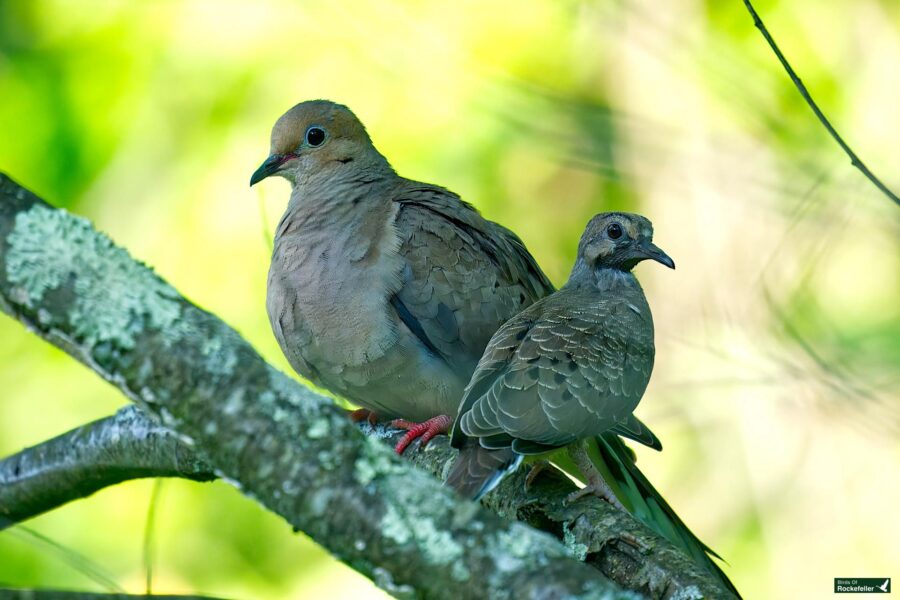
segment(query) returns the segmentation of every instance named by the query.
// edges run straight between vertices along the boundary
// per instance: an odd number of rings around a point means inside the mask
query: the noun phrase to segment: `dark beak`
[[[664,251],[648,240],[645,240],[638,243],[636,250],[636,252],[641,259],[652,259],[666,266],[671,269],[675,269],[675,264],[672,258],[667,255]]]
[[[257,183],[278,172],[284,163],[291,158],[291,155],[277,154],[273,154],[266,159],[259,168],[255,171],[251,177],[250,182],[251,187]]]

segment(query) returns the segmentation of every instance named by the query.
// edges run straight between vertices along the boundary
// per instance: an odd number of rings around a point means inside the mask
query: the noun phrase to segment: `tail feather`
[[[658,451],[662,451],[662,443],[652,431],[634,415],[630,415],[614,426],[611,431],[619,435],[633,440]]]
[[[622,502],[629,508],[636,518],[686,552],[699,564],[720,580],[726,588],[740,598],[739,592],[721,569],[711,557],[722,558],[695,536],[692,532],[638,468],[630,450],[618,436],[609,432],[596,438],[598,454],[593,462],[602,462],[604,479],[610,474],[615,484],[614,490]]]
[[[594,465],[620,501],[637,519],[680,548],[715,577],[739,599],[741,595],[722,570],[711,557],[722,558],[697,538],[636,466],[634,454],[615,432],[609,432],[595,438],[596,444],[589,444],[589,454]],[[464,497],[478,500],[496,487],[505,475],[515,470],[524,457],[511,449],[490,449],[482,447],[476,440],[466,439],[445,483]],[[550,460],[568,474],[583,481],[583,475],[565,451],[561,450],[550,455]]]
[[[467,440],[455,461],[446,482],[447,485],[463,496],[477,501],[496,487],[505,475],[515,470],[522,461],[522,456],[508,448],[502,449],[489,449],[481,447],[476,440]]]

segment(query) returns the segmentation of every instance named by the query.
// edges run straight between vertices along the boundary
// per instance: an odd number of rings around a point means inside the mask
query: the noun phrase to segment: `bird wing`
[[[407,181],[395,193],[394,199],[400,206],[396,219],[397,230],[400,237],[400,254],[406,261],[401,287],[391,301],[400,319],[422,343],[426,350],[439,356],[466,383],[492,334],[506,321],[535,300],[552,292],[553,287],[519,238],[508,230],[484,218],[471,206],[452,193],[442,188]]]
[[[653,332],[649,309],[639,290],[633,297],[607,298],[594,292],[588,293],[564,289],[534,306],[502,328],[492,339],[465,395],[460,412],[460,429],[467,435],[489,440],[494,448],[505,434],[511,441],[520,440],[543,446],[560,447],[587,436],[596,435],[621,423],[631,426],[630,416],[648,384],[653,362]],[[518,447],[532,447],[522,443]]]
[[[539,300],[511,319],[493,336],[479,361],[470,381],[465,390],[459,409],[459,415],[464,415],[471,412],[480,399],[490,397],[491,401],[497,401],[492,395],[497,389],[495,384],[508,370],[521,342],[536,323],[542,309],[543,300]],[[496,442],[496,447],[501,448],[509,447],[512,440],[507,434],[494,428],[493,430],[497,438],[488,440],[488,436],[482,436],[482,441],[487,443]],[[490,401],[486,401],[477,405],[476,413],[468,417],[481,423],[494,422],[493,418],[483,411],[489,407]],[[451,443],[454,447],[461,448],[468,432],[463,432],[458,421],[452,432]]]

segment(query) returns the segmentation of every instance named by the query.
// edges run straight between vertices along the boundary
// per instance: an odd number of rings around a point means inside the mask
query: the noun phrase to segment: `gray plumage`
[[[291,198],[277,230],[268,281],[267,308],[274,334],[293,368],[312,382],[375,412],[381,417],[422,421],[441,414],[455,416],[463,390],[490,337],[502,323],[553,289],[516,234],[480,216],[476,210],[449,190],[399,177],[372,144],[362,125],[347,108],[324,100],[300,103],[279,119],[273,130],[271,156],[253,177],[253,182],[275,173],[292,182]],[[325,141],[314,147],[307,138],[312,127],[324,130]]]
[[[463,450],[447,482],[468,495],[478,496],[486,491],[485,481],[495,476],[484,450],[497,451],[493,463],[512,464],[509,451],[522,455],[541,454],[611,431],[657,447],[660,443],[632,414],[648,385],[654,361],[654,329],[649,305],[631,268],[639,261],[649,257],[674,267],[670,259],[652,244],[652,225],[642,216],[622,213],[604,213],[592,219],[582,237],[577,262],[565,287],[531,305],[501,327],[491,339],[464,394],[452,442]]]

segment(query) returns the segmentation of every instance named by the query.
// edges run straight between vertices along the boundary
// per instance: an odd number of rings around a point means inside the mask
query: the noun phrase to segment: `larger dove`
[[[251,178],[251,185],[275,174],[288,180],[292,187],[289,203],[276,231],[267,292],[267,310],[275,336],[293,368],[309,380],[385,418],[412,429],[397,451],[419,434],[428,438],[449,428],[466,384],[492,334],[509,318],[554,289],[516,234],[484,217],[455,194],[441,187],[402,178],[376,149],[362,124],[347,107],[324,100],[301,102],[278,119],[272,131],[270,155]]]

